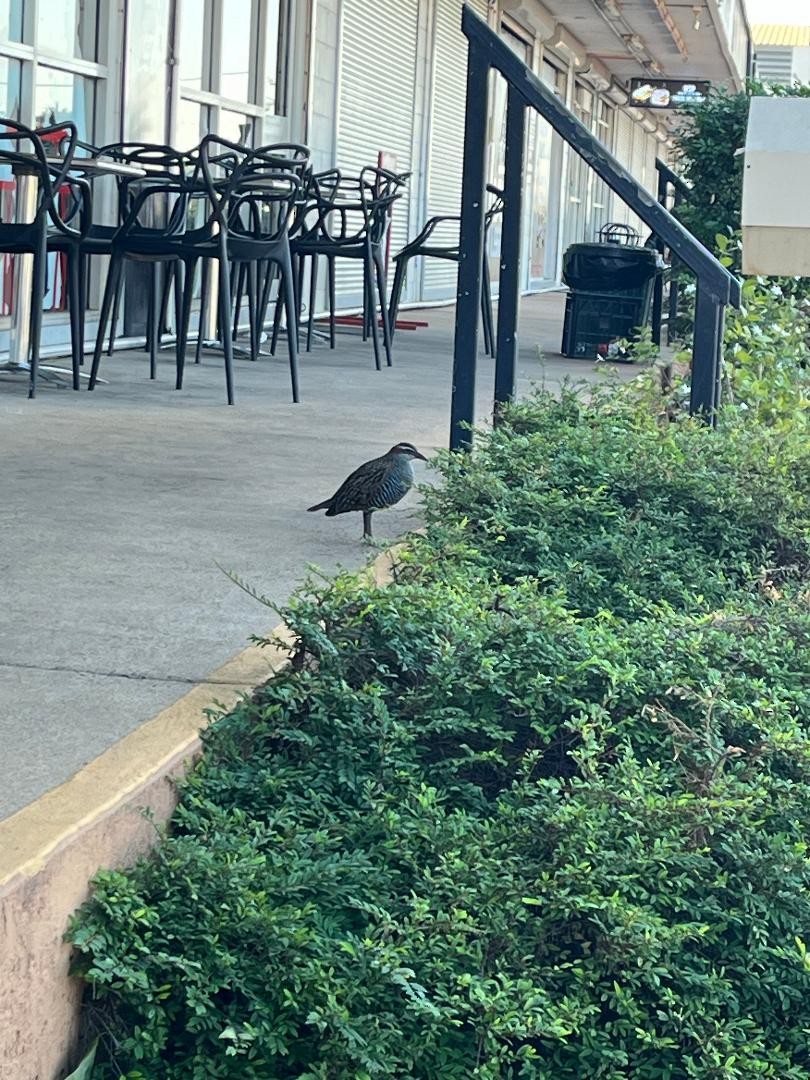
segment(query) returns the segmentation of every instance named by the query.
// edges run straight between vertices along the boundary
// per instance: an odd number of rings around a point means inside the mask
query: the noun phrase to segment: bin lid
[[[652,248],[641,246],[618,245],[610,243],[583,242],[571,245],[564,254],[562,279],[571,288],[592,291],[611,291],[642,286],[659,272],[658,252]]]

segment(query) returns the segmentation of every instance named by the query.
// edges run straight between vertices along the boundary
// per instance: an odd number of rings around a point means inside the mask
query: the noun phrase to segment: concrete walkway
[[[0,381],[1,474],[0,478],[0,818],[51,788],[180,695],[278,620],[238,589],[216,566],[226,567],[281,604],[314,564],[326,569],[359,566],[367,560],[359,515],[330,519],[304,513],[307,506],[329,495],[353,467],[406,438],[427,453],[447,442],[453,309],[434,309],[412,316],[429,320],[429,327],[397,335],[394,368],[375,372],[370,344],[342,334],[333,353],[322,345],[301,360],[301,405],[291,405],[285,348],[275,359],[236,360],[236,408],[226,407],[221,357],[208,352],[199,368],[189,363],[184,391],[173,391],[173,353],[163,353],[158,381],[150,383],[145,353],[105,356],[101,374],[110,381],[90,395],[43,384],[34,403],[26,400],[23,381]],[[611,370],[626,378],[632,371],[559,358],[563,297],[557,292],[525,301],[521,326],[520,383],[557,385],[563,377],[594,379]],[[417,522],[418,498],[414,496],[375,520],[380,539],[394,538]],[[480,361],[479,409],[486,415],[493,381],[493,361]]]

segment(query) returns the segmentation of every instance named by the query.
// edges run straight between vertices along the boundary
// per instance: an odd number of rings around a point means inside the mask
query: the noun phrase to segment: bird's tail
[[[331,498],[330,498],[308,508],[308,512],[311,512],[328,509],[331,504]]]

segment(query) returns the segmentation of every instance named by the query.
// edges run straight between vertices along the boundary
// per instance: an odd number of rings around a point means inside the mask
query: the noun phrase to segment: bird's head
[[[388,452],[389,455],[411,458],[427,461],[426,457],[420,453],[414,445],[408,442],[400,442],[391,448]]]

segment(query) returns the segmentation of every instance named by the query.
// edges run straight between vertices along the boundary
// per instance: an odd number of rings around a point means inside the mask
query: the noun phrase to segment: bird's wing
[[[391,462],[385,457],[379,457],[363,464],[351,473],[334,494],[331,501],[333,511],[337,514],[368,509],[368,494],[384,482]]]

